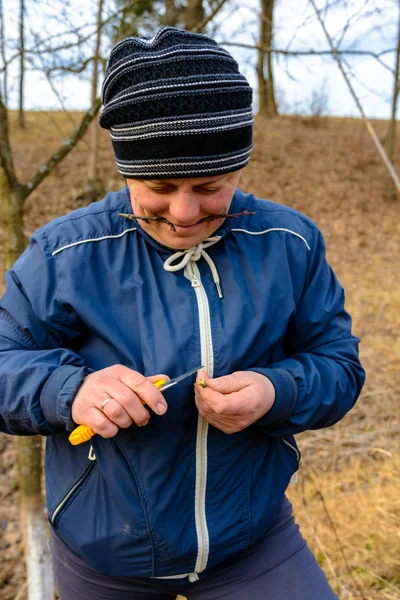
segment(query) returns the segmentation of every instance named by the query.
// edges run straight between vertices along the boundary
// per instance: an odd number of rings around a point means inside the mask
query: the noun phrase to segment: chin
[[[172,249],[179,250],[187,250],[199,244],[199,243],[204,240],[186,240],[183,238],[179,240],[176,240],[170,241],[165,243]]]

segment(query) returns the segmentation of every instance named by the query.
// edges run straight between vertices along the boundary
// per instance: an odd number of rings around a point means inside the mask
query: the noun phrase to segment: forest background
[[[298,482],[291,484],[288,492],[303,532],[341,599],[400,599],[400,468],[398,403],[400,391],[400,299],[399,268],[400,244],[399,197],[378,145],[396,166],[396,111],[398,92],[400,2],[396,1],[302,1],[302,18],[295,27],[283,10],[290,0],[251,2],[246,5],[229,0],[197,0],[182,2],[98,0],[79,10],[74,2],[48,3],[44,0],[0,0],[0,131],[1,255],[2,271],[10,267],[35,229],[54,218],[99,198],[107,191],[124,185],[115,168],[108,133],[99,130],[95,119],[101,104],[98,97],[108,51],[116,40],[136,33],[151,35],[163,23],[211,34],[233,52],[255,89],[255,128],[253,157],[242,178],[241,188],[300,210],[315,220],[327,241],[328,257],[346,291],[347,307],[353,317],[355,334],[361,338],[361,356],[367,371],[367,383],[355,408],[336,427],[303,434],[298,440],[303,457]],[[41,441],[34,437],[15,440],[0,433],[0,600],[48,600],[54,597],[43,575],[35,579],[35,557],[25,531],[33,513],[44,519],[41,480]],[[359,110],[332,55],[339,59],[358,100],[371,117],[388,117],[365,124],[361,118],[332,117]],[[26,111],[26,107],[37,109],[43,80],[48,87],[42,110]],[[71,111],[75,87],[79,98],[81,111]],[[377,142],[372,139],[368,127],[377,133]],[[344,82],[340,88],[333,67]],[[342,95],[339,108],[334,95]],[[302,91],[293,94],[292,84]],[[325,23],[332,38],[324,34]]]

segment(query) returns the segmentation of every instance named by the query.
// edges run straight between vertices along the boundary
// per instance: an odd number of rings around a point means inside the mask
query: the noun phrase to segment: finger
[[[168,407],[166,402],[161,392],[159,392],[153,383],[161,378],[168,380],[168,376],[161,374],[155,376],[151,376],[147,378],[140,374],[126,367],[120,366],[122,367],[119,371],[119,379],[137,395],[142,404],[147,404],[156,414],[161,415],[165,413]]]
[[[201,370],[197,372],[196,380],[196,384],[201,387],[204,388],[206,387],[206,381],[207,381],[209,377],[208,373],[204,370]]]
[[[196,386],[195,395],[195,400],[201,407],[201,409],[209,414],[220,415],[239,416],[246,410],[247,402],[247,395],[245,391],[234,392],[230,394],[222,394],[213,390],[207,385],[207,387],[203,388]]]
[[[146,409],[142,400],[133,390],[118,379],[111,379],[107,382],[105,391],[106,397],[112,398],[113,402],[108,402],[104,408],[103,412],[115,423],[120,427],[129,427],[134,422],[139,426],[143,426],[148,423],[150,416],[150,412]]]
[[[133,420],[130,415],[124,407],[115,398],[110,398],[101,410],[105,414],[108,419],[121,428],[127,428],[131,426],[133,422]],[[146,410],[147,416],[147,422],[149,416],[148,412]]]
[[[208,421],[211,419],[220,419],[224,416],[225,396],[220,396],[219,394],[220,398],[215,398],[216,393],[210,390],[206,392],[203,391],[199,392],[195,392],[195,402],[200,414]]]
[[[243,371],[240,371],[224,376],[213,379],[207,379],[206,384],[209,388],[222,394],[230,394],[238,391],[251,384],[251,376],[248,375],[249,372]]]
[[[207,410],[203,413],[201,406],[198,406],[199,412],[202,417],[211,425],[217,428],[223,432],[229,434],[235,433],[239,431],[243,428],[234,420],[232,421],[231,417],[216,414],[211,411]]]
[[[152,382],[156,389],[159,389],[159,387],[170,381],[170,377],[164,374],[160,374],[156,375],[148,376],[147,379]]]
[[[91,409],[89,417],[86,424],[97,434],[104,438],[110,438],[115,436],[119,432],[119,427],[114,423],[99,409]]]

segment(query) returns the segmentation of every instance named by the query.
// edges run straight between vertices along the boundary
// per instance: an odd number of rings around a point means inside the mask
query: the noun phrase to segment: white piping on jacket
[[[104,236],[97,238],[90,238],[72,243],[64,246],[52,252],[52,257],[59,253],[66,249],[82,244],[90,242],[95,242],[102,241],[108,239],[117,239],[123,237],[127,233],[137,230],[136,226],[135,228],[130,228],[125,230],[121,233],[116,235],[112,235]]]
[[[297,233],[291,230],[284,228],[272,228],[258,232],[254,232],[243,229],[235,228],[234,228],[230,231],[241,232],[246,233],[252,235],[260,235],[276,231],[281,231],[290,233],[295,236],[301,239],[305,244],[308,250],[312,250],[311,249],[307,241],[304,237]]]

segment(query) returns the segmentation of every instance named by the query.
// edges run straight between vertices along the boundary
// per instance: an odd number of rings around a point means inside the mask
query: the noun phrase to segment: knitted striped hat
[[[238,66],[232,56],[209,37],[165,26],[151,39],[130,37],[116,44],[111,52],[102,89],[103,109],[99,124],[110,131],[118,171],[123,177],[146,179],[197,177],[228,173],[242,168],[249,160],[252,145],[252,91],[245,77],[239,73]]]

